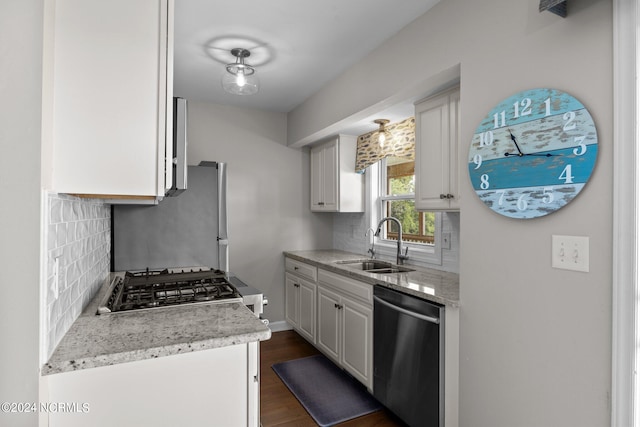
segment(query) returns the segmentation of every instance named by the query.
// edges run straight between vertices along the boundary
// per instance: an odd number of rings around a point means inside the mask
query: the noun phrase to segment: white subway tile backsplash
[[[62,223],[62,201],[58,199],[50,199],[50,214],[49,216],[51,225],[52,224]]]
[[[68,195],[48,194],[45,230],[46,250],[45,258],[47,262],[46,268],[45,315],[46,323],[44,340],[46,344],[48,358],[64,335],[100,287],[109,273],[110,265],[110,207],[99,200],[89,199],[82,199]],[[56,280],[56,258],[58,265]],[[58,297],[56,298],[56,285],[58,289]]]
[[[362,254],[368,256],[367,251],[370,247],[371,235],[366,235],[367,231],[369,227],[367,215],[359,214],[348,214],[340,213],[333,216],[333,248],[340,250]],[[451,248],[448,250],[443,250],[442,261],[441,265],[431,265],[424,263],[422,264],[431,268],[458,273],[459,269],[459,212],[447,212],[442,214],[442,231],[447,232],[451,234]]]

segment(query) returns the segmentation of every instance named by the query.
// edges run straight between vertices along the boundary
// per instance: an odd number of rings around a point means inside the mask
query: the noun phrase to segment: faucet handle
[[[402,254],[400,255],[402,259],[409,259],[408,252],[409,248],[408,246],[404,248],[405,250],[404,249],[404,254]]]

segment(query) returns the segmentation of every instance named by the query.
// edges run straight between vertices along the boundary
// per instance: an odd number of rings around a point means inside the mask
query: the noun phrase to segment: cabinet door
[[[334,293],[319,285],[318,290],[318,322],[317,345],[322,350],[335,361],[339,363],[340,345],[340,312],[338,307],[340,307],[340,297]]]
[[[338,199],[339,197],[339,160],[338,141],[335,140],[324,145],[323,150],[323,163],[322,167],[323,185],[323,194],[322,198],[324,203],[324,210],[331,211],[338,211],[339,207]]]
[[[55,191],[66,193],[137,196],[164,196],[165,142],[167,135],[171,135],[172,84],[171,11],[173,0],[141,0],[133,2],[126,0],[56,0],[51,78],[53,86],[52,107],[52,125],[53,151],[52,186]]]
[[[299,315],[300,311],[299,300],[299,280],[296,276],[286,273],[285,278],[285,319],[289,324],[295,328],[297,328],[299,324]]]
[[[450,129],[449,134],[450,138],[449,143],[449,192],[453,197],[449,199],[449,208],[459,210],[460,190],[459,168],[460,124],[460,92],[456,91],[450,95],[450,100],[449,119]]]
[[[449,138],[449,95],[430,100],[416,106],[416,162],[415,166],[416,180],[416,196],[415,203],[417,209],[445,209],[449,207],[449,200],[447,196],[449,192],[448,172],[449,158],[448,142]]]
[[[312,148],[310,153],[311,161],[310,171],[311,173],[311,210],[316,211],[338,211],[339,207],[339,150],[338,141],[337,139]]]
[[[311,185],[310,192],[310,196],[311,210],[315,211],[322,210],[324,205],[323,200],[323,179],[322,175],[323,169],[323,152],[322,147],[313,147],[310,152],[310,181]]]
[[[341,363],[346,370],[370,389],[372,389],[372,349],[373,313],[372,309],[363,305],[357,303],[348,298],[343,297],[341,310],[343,317],[342,322],[343,326]]]
[[[315,342],[315,330],[316,308],[316,285],[312,283],[302,280],[298,289],[299,297],[299,332],[310,342]]]
[[[247,382],[255,383],[254,375],[259,369],[258,343],[249,343],[185,353],[51,375],[41,377],[41,385],[47,393],[52,402],[87,402],[90,406],[86,412],[81,413],[74,410],[59,410],[46,412],[46,426],[53,427],[89,427],[142,426],[164,427],[187,426],[259,426],[259,405],[255,400],[258,396],[255,384],[248,389]],[[168,380],[167,373],[175,373]],[[82,408],[83,403],[77,403],[78,407]]]

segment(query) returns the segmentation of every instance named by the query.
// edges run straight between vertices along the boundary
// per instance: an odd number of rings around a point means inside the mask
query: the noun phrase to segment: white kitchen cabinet
[[[289,258],[285,258],[285,319],[296,331],[311,343],[315,343],[316,339],[316,277],[317,271],[316,267]]]
[[[311,185],[310,196],[311,210],[323,212],[364,212],[364,179],[362,174],[355,173],[356,144],[357,140],[356,136],[340,135],[332,139],[311,148],[310,157],[310,181]]]
[[[51,58],[51,117],[52,145],[51,186],[56,192],[103,197],[162,198],[171,180],[172,136],[173,56],[173,0],[141,0],[133,2],[126,0],[56,0]]]
[[[340,363],[341,314],[338,309],[341,303],[341,299],[340,295],[328,288],[321,285],[318,289],[318,329],[317,344],[320,349],[337,363]]]
[[[47,412],[40,412],[48,427],[79,427],[146,426],[163,427],[186,426],[259,426],[259,342],[248,343],[151,359],[49,375],[41,377],[42,402],[50,402]],[[53,405],[65,405],[63,409]]]
[[[359,282],[331,272],[320,269],[318,273],[318,320],[317,347],[324,353],[366,386],[369,390],[373,389],[372,355],[373,347],[373,313],[371,292],[373,287],[368,284]]]
[[[460,124],[460,101],[459,88],[456,88],[415,104],[415,110],[416,134],[415,139],[416,147],[416,161],[415,165],[416,185],[415,205],[418,210],[441,211],[454,211],[459,210],[459,146]]]
[[[289,273],[286,273],[285,284],[285,292],[286,298],[285,311],[286,321],[297,331],[310,342],[315,342],[315,307],[316,285],[306,280],[300,278]]]

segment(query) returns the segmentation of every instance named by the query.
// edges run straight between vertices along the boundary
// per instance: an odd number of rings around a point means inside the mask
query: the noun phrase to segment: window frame
[[[391,183],[391,179],[409,176],[414,176],[414,186],[415,184],[415,160],[410,168],[405,166],[409,162],[400,163],[392,165],[386,165],[386,158],[384,158],[383,179],[382,177],[380,192],[382,194],[381,199],[383,205],[382,210],[386,216],[390,216],[390,207],[389,202],[398,201],[413,201],[415,206],[415,193],[410,193],[392,196],[387,194]],[[421,234],[415,234],[407,233],[405,229],[403,233],[403,238],[409,237],[414,241],[410,243],[430,245],[435,245],[435,236],[428,236]],[[418,216],[419,228],[424,231],[424,215],[425,211],[417,211],[420,215]],[[397,232],[393,232],[387,229],[386,236],[396,237],[395,238],[386,240],[397,241]],[[398,169],[394,175],[389,175],[388,169]],[[386,201],[387,208],[385,212],[384,205]],[[387,191],[383,191],[385,187]]]
[[[386,188],[386,158],[368,167],[369,186],[370,198],[372,210],[371,221],[371,229],[376,230],[380,220],[386,216],[384,205],[387,200],[415,200],[415,194],[395,196],[388,196],[383,193],[383,189]],[[435,212],[435,221],[434,240],[433,244],[421,244],[403,241],[403,247],[409,247],[408,254],[409,258],[407,262],[411,264],[430,266],[431,265],[442,265],[442,249],[441,245],[442,221],[442,212]],[[395,260],[397,252],[397,241],[383,238],[380,236],[374,238],[376,254],[376,257],[381,256]]]

